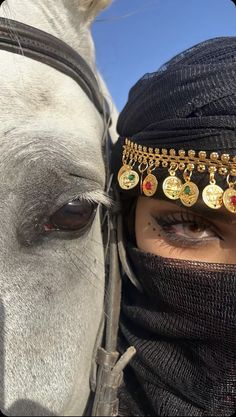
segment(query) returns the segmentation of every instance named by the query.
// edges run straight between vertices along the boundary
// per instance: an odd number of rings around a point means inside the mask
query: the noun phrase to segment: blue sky
[[[165,62],[179,52],[201,41],[218,36],[236,36],[236,8],[231,0],[115,0],[110,8],[103,12],[97,19],[93,28],[93,32],[96,46],[98,67],[106,82],[119,111],[124,106],[130,88],[144,73],[155,71]]]

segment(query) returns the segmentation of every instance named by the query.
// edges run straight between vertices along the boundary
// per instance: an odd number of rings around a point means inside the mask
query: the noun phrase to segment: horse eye
[[[44,227],[45,231],[61,230],[68,231],[79,230],[84,228],[88,225],[95,215],[96,205],[90,202],[86,201],[72,201],[67,204],[61,208],[55,213],[50,217],[49,223],[45,224]]]

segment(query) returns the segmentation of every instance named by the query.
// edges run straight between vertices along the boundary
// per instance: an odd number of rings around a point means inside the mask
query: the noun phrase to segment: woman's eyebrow
[[[185,211],[187,211],[194,214],[199,215],[207,219],[213,220],[225,223],[236,223],[236,213],[230,213],[227,209],[223,207],[219,209],[213,209],[206,206],[202,199],[200,199],[191,207],[184,207],[180,200],[176,200],[172,204],[173,209],[175,204],[177,206],[180,208]],[[168,201],[166,197],[160,199],[161,201],[170,203],[169,200]]]
[[[232,221],[236,221],[236,213],[231,213],[223,207],[219,209],[215,209],[209,208],[206,206],[202,200],[199,200],[195,205],[187,209],[194,213],[202,216],[203,217],[214,220],[227,223],[230,221],[230,224]]]

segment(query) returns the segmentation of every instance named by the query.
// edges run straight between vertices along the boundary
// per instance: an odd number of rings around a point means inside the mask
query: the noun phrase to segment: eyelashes
[[[157,216],[153,216],[156,224],[159,230],[159,235],[168,245],[177,247],[186,248],[190,248],[206,246],[210,242],[221,239],[221,238],[217,229],[213,224],[200,217],[196,216],[191,213],[180,211],[182,212],[171,213],[163,215]]]

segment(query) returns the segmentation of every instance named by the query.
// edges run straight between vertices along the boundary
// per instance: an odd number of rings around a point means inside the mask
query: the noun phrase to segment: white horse
[[[104,195],[105,171],[101,144],[104,133],[104,121],[88,97],[73,79],[46,65],[23,56],[0,50],[0,179],[0,402],[0,410],[7,415],[83,415],[90,393],[89,380],[93,353],[103,312],[104,290],[104,255],[99,210],[93,215],[93,209],[98,205],[109,205],[108,198]],[[63,40],[81,54],[99,78],[95,68],[94,48],[89,27],[99,11],[110,4],[110,0],[5,0],[0,9],[0,16],[16,20],[43,30]],[[74,206],[67,204],[77,198],[78,203]],[[62,231],[55,230],[55,225],[66,230]],[[67,230],[73,227],[76,231]]]

